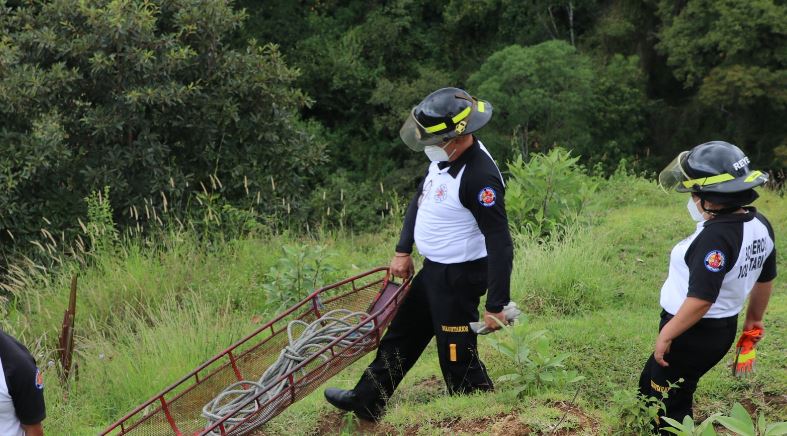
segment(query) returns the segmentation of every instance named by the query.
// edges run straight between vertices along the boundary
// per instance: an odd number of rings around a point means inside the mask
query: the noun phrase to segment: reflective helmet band
[[[469,106],[462,111],[458,114],[452,118],[452,122],[455,124],[467,117],[471,112],[473,107]]]
[[[745,180],[746,183],[749,183],[753,181],[757,178],[761,176],[763,174],[761,171],[757,170],[755,171],[753,171]]]
[[[439,124],[432,126],[428,127],[424,127],[425,131],[428,133],[434,133],[447,128],[447,125],[444,123],[439,123]]]
[[[715,184],[735,179],[735,177],[728,173],[702,178],[687,180],[683,182],[683,186],[689,189],[696,185],[705,186]]]
[[[463,119],[467,118],[472,111],[472,107],[468,106],[458,114],[451,119],[454,125],[458,123]],[[442,130],[447,129],[448,126],[444,122],[433,126],[423,127],[426,132],[431,134]],[[480,112],[484,112],[483,111],[479,109]]]

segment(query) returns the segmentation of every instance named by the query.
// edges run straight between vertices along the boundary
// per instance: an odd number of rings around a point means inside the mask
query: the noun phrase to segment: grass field
[[[525,331],[547,330],[552,351],[571,353],[564,364],[586,378],[576,384],[540,389],[518,398],[507,383],[498,383],[495,393],[460,397],[446,397],[434,348],[430,346],[390,402],[389,412],[378,426],[351,422],[322,400],[322,387],[262,428],[260,434],[337,434],[343,431],[385,434],[611,434],[619,424],[619,406],[614,394],[634,387],[657,334],[659,289],[666,276],[669,249],[695,227],[685,208],[685,196],[663,194],[652,184],[634,177],[605,183],[575,224],[566,230],[564,239],[545,242],[526,235],[517,235],[512,297],[526,312]],[[313,235],[258,235],[217,245],[200,244],[187,234],[172,233],[155,243],[124,243],[111,253],[97,253],[91,266],[83,269],[68,263],[57,274],[39,278],[13,298],[2,327],[28,344],[42,367],[55,358],[54,349],[67,298],[70,273],[78,271],[80,292],[77,313],[76,361],[80,372],[66,393],[52,367],[45,371],[48,435],[94,434],[273,315],[281,306],[281,295],[271,290],[272,268],[282,271],[282,245],[306,255],[321,246],[324,254],[320,285],[387,263],[399,229],[391,222],[375,233],[355,235],[344,232]],[[744,380],[731,378],[728,368],[720,364],[700,381],[694,413],[700,418],[715,412],[728,412],[735,401],[763,412],[771,420],[787,420],[787,301],[785,281],[778,277],[766,320],[767,336],[758,350],[758,368],[754,376]],[[787,200],[767,191],[755,205],[768,216],[776,230],[780,272],[786,270]],[[511,363],[482,338],[479,350],[494,378],[511,370]],[[366,356],[325,385],[351,388],[372,356]]]

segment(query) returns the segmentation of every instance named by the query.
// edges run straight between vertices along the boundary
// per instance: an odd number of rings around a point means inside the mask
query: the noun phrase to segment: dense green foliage
[[[281,206],[283,197],[297,208],[297,197],[315,184],[314,171],[324,160],[323,140],[313,135],[318,129],[298,120],[298,110],[310,100],[293,86],[298,71],[287,66],[276,46],[251,42],[235,48],[231,42],[246,15],[222,1],[183,0],[179,1],[75,1],[34,2],[24,7],[0,9],[0,205],[0,228],[23,240],[44,226],[57,233],[77,227],[76,218],[84,215],[83,197],[106,186],[111,187],[113,204],[121,224],[133,223],[140,215],[131,208],[155,208],[160,214],[189,198],[190,194],[207,184],[231,201],[262,195],[261,211],[270,212]],[[3,242],[12,242],[11,235],[3,231]]]
[[[711,139],[725,139],[743,146],[758,166],[782,174],[787,162],[787,56],[787,9],[781,0],[732,1],[604,0],[364,1],[310,0],[294,1],[102,0],[8,1],[0,14],[0,254],[30,249],[34,234],[69,244],[85,207],[81,198],[110,186],[116,223],[135,227],[174,215],[182,221],[190,204],[209,205],[206,222],[219,219],[256,222],[273,229],[323,226],[370,229],[407,201],[426,162],[423,154],[411,153],[398,140],[399,125],[411,107],[432,90],[445,86],[460,86],[493,103],[496,115],[480,136],[501,165],[559,145],[569,149],[586,165],[609,175],[624,157],[636,171],[656,171],[678,151]]]

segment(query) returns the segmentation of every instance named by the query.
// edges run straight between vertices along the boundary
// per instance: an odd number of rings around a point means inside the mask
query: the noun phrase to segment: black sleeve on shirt
[[[775,279],[777,275],[775,234],[769,221],[761,214],[757,212],[756,219],[760,220],[766,227],[768,229],[769,235],[774,245],[774,247],[768,258],[764,261],[762,269],[756,282],[764,283],[769,282]]]
[[[706,222],[705,227],[695,239],[687,250],[684,259],[689,269],[688,297],[699,298],[714,303],[718,297],[725,276],[730,271],[737,261],[743,238],[743,223],[716,223]]]
[[[6,378],[6,382],[17,417],[23,425],[33,425],[42,422],[46,416],[44,400],[43,383],[38,380],[39,374],[34,358],[24,346],[8,335],[2,333],[4,338],[0,338],[2,350],[1,359]]]
[[[420,198],[423,194],[423,186],[426,175],[422,179],[414,196],[411,200],[406,211],[403,222],[403,226],[401,231],[399,240],[396,246],[396,252],[405,253],[411,253],[414,242],[414,231],[418,207]]]
[[[480,157],[468,163],[463,174],[460,184],[460,199],[464,207],[472,213],[485,240],[487,255],[488,270],[487,275],[488,294],[485,306],[486,310],[493,313],[499,313],[510,300],[510,281],[513,259],[513,244],[509,229],[505,206],[505,189],[498,170],[492,159],[483,152]]]

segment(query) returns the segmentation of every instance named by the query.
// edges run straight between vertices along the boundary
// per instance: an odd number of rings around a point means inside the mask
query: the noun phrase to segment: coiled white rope
[[[288,379],[281,380],[277,385],[272,386],[278,378],[288,373],[300,363],[312,357],[321,349],[361,324],[357,330],[336,343],[336,347],[344,348],[353,347],[354,351],[342,353],[342,357],[349,357],[361,351],[374,340],[373,335],[367,335],[375,326],[367,313],[338,309],[329,312],[311,323],[298,320],[291,321],[287,327],[289,343],[280,353],[276,361],[266,370],[258,381],[240,381],[232,384],[203,407],[202,414],[208,421],[207,428],[230,414],[242,404],[257,396],[264,391],[263,395],[235,413],[223,423],[226,432],[232,431],[238,434],[251,430],[271,418],[277,411],[280,404],[289,401],[289,396],[283,395],[262,410],[259,408],[291,386]],[[317,356],[324,363],[329,361],[331,353],[323,353]],[[326,364],[319,375],[311,375],[310,379],[315,380],[331,366]],[[294,337],[295,327],[304,327],[303,331],[298,337]],[[303,367],[298,373],[302,377],[308,373]],[[294,383],[302,388],[302,380],[294,379]],[[218,427],[209,434],[220,435]],[[247,417],[257,414],[247,422],[243,422]],[[366,337],[353,344],[358,338]]]

